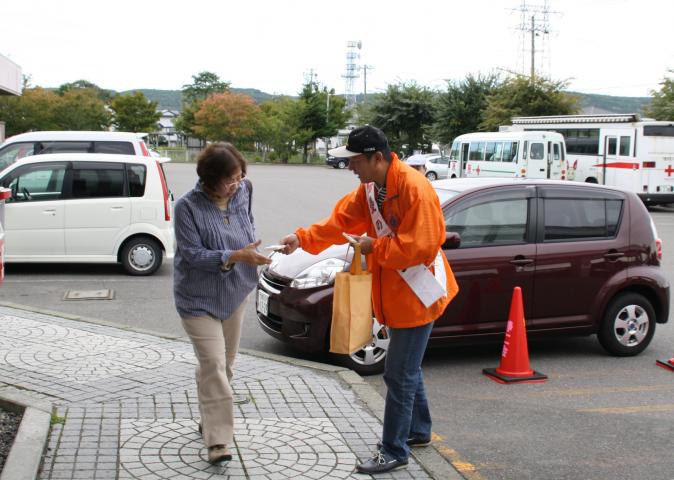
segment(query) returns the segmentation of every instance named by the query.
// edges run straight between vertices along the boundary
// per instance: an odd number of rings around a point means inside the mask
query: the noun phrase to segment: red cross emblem
[[[670,166],[669,164],[665,170],[665,171],[668,175],[668,177],[671,177],[671,174],[674,173],[674,168],[673,170],[671,163]]]

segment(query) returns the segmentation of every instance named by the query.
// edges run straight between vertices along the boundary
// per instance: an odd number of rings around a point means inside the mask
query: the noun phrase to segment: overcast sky
[[[19,64],[34,86],[53,87],[83,78],[104,88],[121,91],[139,88],[179,89],[201,71],[212,71],[237,88],[255,88],[269,93],[296,94],[311,70],[319,82],[341,93],[345,92],[347,41],[361,41],[359,63],[372,67],[367,70],[367,92],[384,91],[389,84],[411,81],[436,88],[445,86],[445,80],[462,80],[468,73],[530,70],[530,35],[526,37],[526,52],[522,47],[520,0],[412,0],[240,0],[234,1],[118,0],[111,2],[68,0],[3,0],[0,4],[0,53]],[[569,90],[619,96],[648,96],[674,65],[674,42],[672,38],[673,0],[548,0],[550,34],[536,36],[536,67],[556,80],[569,79]],[[355,93],[363,93],[363,76],[355,80]],[[543,14],[535,13],[536,26],[542,28]],[[528,6],[544,5],[544,0],[527,2]],[[533,10],[527,14],[527,27],[530,21]]]

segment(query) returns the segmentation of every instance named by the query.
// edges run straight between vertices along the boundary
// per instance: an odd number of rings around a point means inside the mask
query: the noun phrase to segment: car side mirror
[[[441,247],[445,250],[452,249],[456,249],[460,247],[461,241],[461,237],[459,233],[455,232],[446,232],[446,237],[445,241]]]

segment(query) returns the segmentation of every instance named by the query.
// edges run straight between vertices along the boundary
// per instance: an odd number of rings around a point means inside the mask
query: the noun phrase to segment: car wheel
[[[611,301],[606,311],[598,334],[598,338],[602,346],[610,353],[617,356],[632,356],[641,353],[649,344],[654,334],[656,322],[654,309],[649,301],[642,295],[635,293],[623,293]]]
[[[438,178],[436,173],[431,171],[426,173],[426,177],[431,181],[433,181],[437,179]]]
[[[373,334],[371,342],[366,345],[361,349],[350,355],[339,355],[341,363],[361,375],[371,375],[380,373],[384,371],[385,360],[390,340],[388,334],[386,327],[380,324],[373,318]]]
[[[337,168],[342,169],[346,168],[346,162],[344,160],[340,160],[337,164]]]
[[[157,241],[148,237],[135,237],[127,242],[123,247],[121,253],[121,261],[124,268],[128,274],[138,276],[144,276],[153,274],[160,266],[162,262],[162,250]]]

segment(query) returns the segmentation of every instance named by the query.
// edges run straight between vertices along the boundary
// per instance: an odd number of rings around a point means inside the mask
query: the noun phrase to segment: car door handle
[[[47,209],[43,211],[44,214],[54,216],[56,215],[56,210],[54,209]]]
[[[609,260],[617,260],[625,255],[623,252],[611,251],[605,254],[604,253],[604,258],[608,259]]]
[[[517,266],[522,266],[530,264],[534,262],[534,259],[521,257],[516,257],[515,259],[511,260],[510,260],[509,264],[510,263]]]
[[[111,210],[121,210],[125,207],[121,206],[113,206],[112,205]]]

